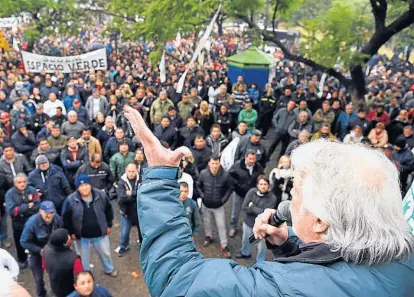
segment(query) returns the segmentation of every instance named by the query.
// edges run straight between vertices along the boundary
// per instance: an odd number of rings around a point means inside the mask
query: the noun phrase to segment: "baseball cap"
[[[79,99],[75,99],[74,98],[73,103],[76,104],[80,103],[80,100]]]
[[[39,165],[44,163],[48,163],[49,161],[45,155],[40,155],[36,158],[35,162],[36,166],[40,166]]]
[[[40,205],[40,209],[46,212],[47,213],[51,213],[56,212],[55,206],[53,202],[49,201],[43,201]]]

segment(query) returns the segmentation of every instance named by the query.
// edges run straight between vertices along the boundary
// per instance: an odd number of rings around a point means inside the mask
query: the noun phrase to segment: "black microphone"
[[[291,220],[291,214],[290,209],[291,201],[286,200],[280,203],[275,214],[270,218],[269,223],[271,225],[275,227],[279,227],[281,225],[286,222],[290,222]],[[252,234],[249,238],[250,245],[251,244],[256,244],[258,243],[262,240],[258,238],[256,239],[254,234]]]

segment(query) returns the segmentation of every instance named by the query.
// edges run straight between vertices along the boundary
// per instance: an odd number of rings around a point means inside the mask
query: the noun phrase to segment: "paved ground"
[[[124,257],[119,258],[113,250],[119,245],[120,234],[121,230],[120,225],[120,219],[117,204],[113,201],[116,215],[115,222],[112,233],[110,236],[111,244],[112,257],[115,267],[119,270],[119,274],[117,278],[112,278],[103,274],[101,264],[93,251],[90,262],[95,266],[92,270],[95,276],[97,283],[109,289],[112,293],[114,297],[145,297],[150,296],[146,287],[142,274],[140,270],[138,249],[132,243],[137,241],[137,234],[134,228],[131,234],[131,249]],[[202,246],[204,239],[204,230],[202,226],[200,238],[196,239],[197,250],[203,254],[206,258],[221,258],[222,256],[219,250],[219,244],[216,240],[211,246],[205,248]],[[29,268],[21,273],[19,280],[20,280],[22,285],[35,297],[35,285]],[[229,246],[234,255],[241,248],[241,232],[238,232],[233,239],[229,238]],[[232,258],[243,265],[250,266],[254,264],[256,252],[253,248],[253,254],[251,259],[247,260],[239,260]],[[267,175],[276,164],[276,158],[277,150],[268,165],[266,171]],[[225,206],[228,220],[227,226],[230,222],[231,205],[229,201]],[[267,140],[263,141],[267,146],[270,138],[271,140],[274,134],[270,130]],[[138,272],[139,278],[133,278],[130,274],[134,271]],[[49,292],[49,283],[47,274],[45,274],[45,280]],[[267,259],[271,260],[273,255],[268,251]],[[13,246],[10,251],[15,257],[15,250]],[[218,239],[217,231],[213,236]],[[11,229],[8,234],[12,234]]]

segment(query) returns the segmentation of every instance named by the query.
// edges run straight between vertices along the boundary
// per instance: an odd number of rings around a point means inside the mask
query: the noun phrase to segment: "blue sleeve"
[[[168,297],[173,296],[200,297],[217,296],[215,297],[268,296],[294,296],[293,290],[284,283],[283,276],[286,272],[282,268],[282,264],[268,262],[260,263],[251,268],[244,267],[231,260],[221,259],[204,259],[202,255],[195,250],[195,246],[191,238],[191,229],[189,223],[184,214],[183,206],[179,199],[179,189],[176,177],[177,168],[163,167],[152,167],[144,169],[144,180],[139,190],[140,202],[138,208],[138,212],[143,240],[140,255],[141,265],[144,275],[145,281],[151,296],[156,297],[161,296]]]
[[[35,231],[34,230],[34,223],[35,217],[31,217],[26,223],[20,239],[20,243],[23,248],[28,250],[33,253],[40,253],[41,247],[37,245],[32,243],[33,240],[35,235],[34,236]]]

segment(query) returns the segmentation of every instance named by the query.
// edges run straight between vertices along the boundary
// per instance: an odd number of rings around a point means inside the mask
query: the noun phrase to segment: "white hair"
[[[380,264],[402,259],[407,259],[414,253],[414,235],[410,232],[408,224],[403,217],[402,202],[397,167],[379,150],[371,149],[359,144],[345,144],[324,140],[320,140],[299,146],[292,154],[292,165],[295,182],[303,187],[302,208],[329,225],[327,232],[323,237],[332,250],[340,252],[345,261],[360,264]]]
[[[74,115],[78,116],[77,115],[76,111],[72,110],[68,112],[68,116]]]

